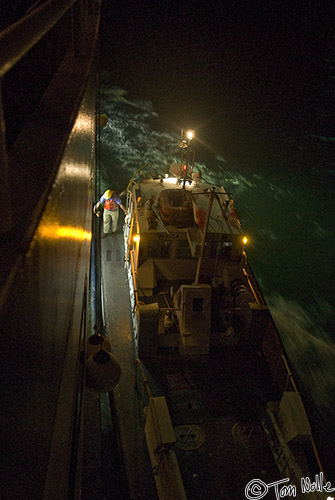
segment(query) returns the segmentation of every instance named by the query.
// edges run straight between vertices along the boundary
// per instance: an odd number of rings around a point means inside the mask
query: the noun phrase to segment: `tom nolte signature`
[[[286,485],[282,485],[290,480],[288,477],[268,484],[259,479],[254,479],[249,482],[245,488],[245,495],[248,500],[260,500],[266,496],[270,488],[274,488],[276,500],[280,500],[281,498],[290,496],[295,498],[297,494],[297,486],[292,484]],[[311,481],[309,477],[301,478],[300,486],[302,493],[322,492],[329,493],[334,492],[335,488],[332,488],[330,482],[323,483],[323,473],[315,475],[315,481]],[[324,500],[335,500],[335,496],[329,496]]]

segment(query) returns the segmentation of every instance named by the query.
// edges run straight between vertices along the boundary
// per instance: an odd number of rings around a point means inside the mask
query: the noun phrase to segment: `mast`
[[[181,161],[180,166],[181,170],[183,173],[183,188],[185,188],[187,173],[188,173],[189,153],[189,149],[191,142],[194,137],[194,131],[192,130],[187,130],[184,136],[184,132],[182,128],[181,135],[181,139],[179,143],[179,147],[181,148]],[[184,151],[186,151],[186,161],[184,165],[184,155],[185,157]],[[192,170],[193,170],[194,160],[194,156],[193,154],[192,166]]]
[[[200,250],[200,254],[198,260],[195,278],[194,284],[198,284],[203,257],[204,252],[204,248],[207,234],[208,227],[210,216],[212,206],[214,198],[216,195],[213,188],[211,189],[209,199],[207,212],[206,214],[206,218],[205,225],[203,230],[201,243]]]

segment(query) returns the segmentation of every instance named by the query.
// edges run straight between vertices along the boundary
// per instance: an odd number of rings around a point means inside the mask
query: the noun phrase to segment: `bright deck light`
[[[244,245],[246,245],[248,243],[248,239],[245,235],[242,240]]]
[[[194,131],[193,130],[189,130],[187,131],[186,132],[186,136],[189,141],[191,141],[193,139],[194,135]]]
[[[176,177],[167,177],[164,182],[165,182],[176,185],[178,181],[178,178]]]
[[[137,234],[133,236],[133,241],[135,242],[139,242],[140,238],[140,236],[141,235]]]

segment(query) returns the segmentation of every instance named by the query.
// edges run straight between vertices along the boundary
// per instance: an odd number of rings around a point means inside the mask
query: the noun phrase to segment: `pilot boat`
[[[209,184],[194,167],[194,156],[191,151],[193,134],[189,131],[180,141],[181,159],[160,173],[149,164],[144,165],[131,177],[127,189],[127,215],[124,227],[125,264],[129,283],[135,357],[136,385],[142,384],[146,399],[142,409],[145,415],[144,432],[157,492],[158,499],[200,498],[205,499],[279,498],[293,493],[296,498],[305,498],[300,482],[321,473],[318,489],[309,491],[309,499],[321,498],[325,481],[308,417],[285,351],[266,303],[248,262],[245,249],[247,241],[234,206],[232,195],[223,188]]]

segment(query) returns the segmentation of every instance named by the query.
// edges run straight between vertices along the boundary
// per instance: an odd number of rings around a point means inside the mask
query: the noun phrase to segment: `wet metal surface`
[[[66,411],[72,407],[69,400],[60,422],[56,414],[64,367],[69,360],[69,353],[78,356],[78,346],[85,277],[90,271],[91,215],[93,183],[93,171],[94,117],[95,95],[92,87],[86,94],[71,134],[56,177],[49,195],[47,204],[27,254],[23,257],[7,301],[0,328],[6,335],[6,341],[1,353],[2,381],[1,427],[4,465],[1,470],[1,498],[32,499],[42,498],[54,429],[63,429],[63,438],[67,435]],[[76,369],[74,365],[67,382],[69,386]],[[61,474],[57,480],[60,485],[63,478]],[[66,466],[66,459],[59,467]]]
[[[117,236],[109,236],[102,241],[102,279],[104,319],[106,334],[111,344],[111,349],[121,365],[122,373],[120,381],[114,392],[115,407],[119,420],[120,437],[123,449],[123,455],[126,473],[129,484],[130,498],[140,498],[153,500],[157,497],[156,490],[145,440],[144,429],[145,417],[140,403],[141,395],[134,388],[134,356],[132,345],[129,292],[127,274],[124,268],[123,253],[123,239],[122,228],[123,218],[120,214]]]
[[[123,268],[123,259],[121,254],[121,250],[118,248],[109,248],[107,249],[106,250],[106,255],[105,257],[106,261],[110,262],[110,266],[114,268]]]

